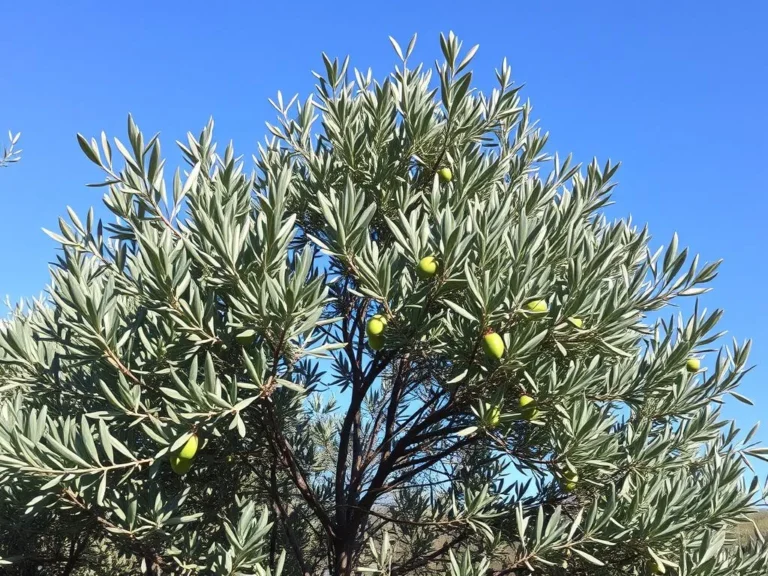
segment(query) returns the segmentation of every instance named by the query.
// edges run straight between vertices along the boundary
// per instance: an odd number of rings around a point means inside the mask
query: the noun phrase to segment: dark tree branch
[[[269,481],[270,491],[270,495],[273,510],[280,521],[283,527],[294,557],[299,565],[303,576],[311,576],[312,573],[307,566],[304,557],[299,541],[289,523],[289,516],[283,503],[283,499],[279,492],[277,481],[277,471],[274,459],[270,467],[270,477]],[[247,464],[258,478],[263,482],[265,481],[260,469],[248,461]],[[274,558],[272,558],[272,564],[273,569]],[[273,548],[269,552],[274,553]],[[274,536],[277,533],[272,531]],[[271,545],[274,546],[274,539]]]
[[[407,356],[400,361],[398,368],[397,376],[394,380],[388,408],[385,429],[385,437],[382,445],[384,448],[384,458],[391,450],[392,434],[398,410],[401,395],[401,391],[405,381],[404,368],[407,362]]]
[[[387,490],[381,490],[386,480],[392,472],[395,465],[408,454],[407,449],[421,432],[430,426],[438,423],[443,419],[451,415],[455,410],[455,405],[452,396],[447,403],[441,408],[434,410],[418,423],[412,425],[410,429],[398,440],[392,451],[382,457],[377,471],[369,486],[365,496],[359,503],[364,508],[370,507],[381,494]],[[421,407],[420,411],[425,409]]]
[[[83,534],[79,542],[78,541],[77,537],[73,537],[70,543],[68,560],[61,573],[61,576],[69,576],[75,568],[79,559],[89,542],[91,535],[91,528],[89,527]]]
[[[364,396],[362,392],[364,376],[358,362],[358,356],[353,349],[355,328],[359,322],[362,311],[358,307],[356,316],[351,309],[342,322],[342,336],[345,343],[344,349],[349,360],[352,370],[352,397],[340,431],[335,480],[335,499],[337,508],[336,519],[337,527],[345,524],[342,506],[346,500],[345,487],[346,471],[351,431]],[[355,315],[352,326],[350,328],[350,318]]]
[[[289,443],[280,430],[271,400],[266,398],[263,402],[269,419],[269,425],[265,428],[276,455],[289,473],[290,478],[325,530],[329,538],[333,540],[336,536],[333,524],[329,516],[316,497],[306,478],[304,471],[300,467]]]
[[[438,463],[441,459],[476,441],[474,437],[464,437],[452,446],[433,455],[420,459],[421,464],[405,472],[396,478],[391,482],[382,486],[379,490],[379,494],[388,492],[397,486],[407,481]]]
[[[277,490],[276,463],[274,458],[270,466],[270,471],[269,488],[273,504],[273,508],[277,508],[277,501],[279,497]],[[270,541],[269,564],[271,569],[275,569],[276,540],[277,536],[277,530],[271,530]]]
[[[392,440],[412,423],[420,418],[433,405],[446,395],[439,393],[434,395],[420,407],[411,414],[407,419],[394,429],[388,433],[380,444],[379,447],[370,454],[371,461],[384,451],[388,445],[388,440]]]

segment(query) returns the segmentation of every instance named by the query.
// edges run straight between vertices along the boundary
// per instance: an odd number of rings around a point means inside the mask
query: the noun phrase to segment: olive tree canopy
[[[47,574],[351,574],[358,571],[386,574],[671,574],[705,576],[758,576],[768,572],[768,556],[762,542],[735,549],[728,533],[764,496],[757,480],[747,480],[749,459],[767,454],[719,413],[722,402],[734,395],[748,368],[749,341],[721,347],[720,310],[704,311],[695,302],[716,275],[718,262],[702,263],[673,237],[665,249],[654,250],[648,228],[604,217],[618,165],[594,161],[583,167],[546,151],[547,136],[536,126],[505,59],[496,72],[497,86],[485,94],[473,86],[472,56],[453,34],[439,38],[444,60],[431,69],[410,63],[414,40],[404,49],[392,41],[401,64],[385,79],[324,56],[315,94],[306,100],[275,98],[276,119],[248,174],[231,144],[221,151],[213,141],[213,123],[180,145],[188,166],[169,171],[157,136],[145,137],[130,117],[127,140],[77,137],[86,156],[104,172],[104,203],[115,219],[69,213],[49,235],[59,243],[46,299],[19,306],[0,328],[0,554],[10,575],[38,566]]]

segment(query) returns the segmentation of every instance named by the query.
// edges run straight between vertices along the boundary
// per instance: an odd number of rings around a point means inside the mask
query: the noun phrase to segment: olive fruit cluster
[[[577,472],[571,469],[567,469],[562,472],[562,476],[560,479],[560,485],[563,491],[569,493],[574,491],[577,486],[579,480],[579,476]]]
[[[384,345],[385,339],[384,332],[387,325],[387,321],[386,317],[380,314],[376,314],[367,322],[366,331],[368,338],[368,345],[374,350],[380,350]]]

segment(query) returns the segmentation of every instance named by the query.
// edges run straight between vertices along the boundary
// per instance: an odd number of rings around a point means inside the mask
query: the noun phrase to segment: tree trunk
[[[61,576],[69,576],[75,568],[78,560],[86,547],[90,538],[90,532],[88,529],[83,536],[82,540],[78,543],[76,538],[73,538],[70,546],[69,555],[67,563],[62,571]]]
[[[334,576],[351,576],[354,571],[354,561],[356,526],[347,525],[342,531],[335,544]]]

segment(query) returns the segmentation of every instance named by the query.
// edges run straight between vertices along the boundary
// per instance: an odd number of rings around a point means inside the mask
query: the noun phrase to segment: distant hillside
[[[745,522],[735,527],[735,531],[739,538],[740,544],[745,544],[755,538],[754,527],[750,522]],[[768,540],[768,509],[754,514],[752,518],[762,535]]]

